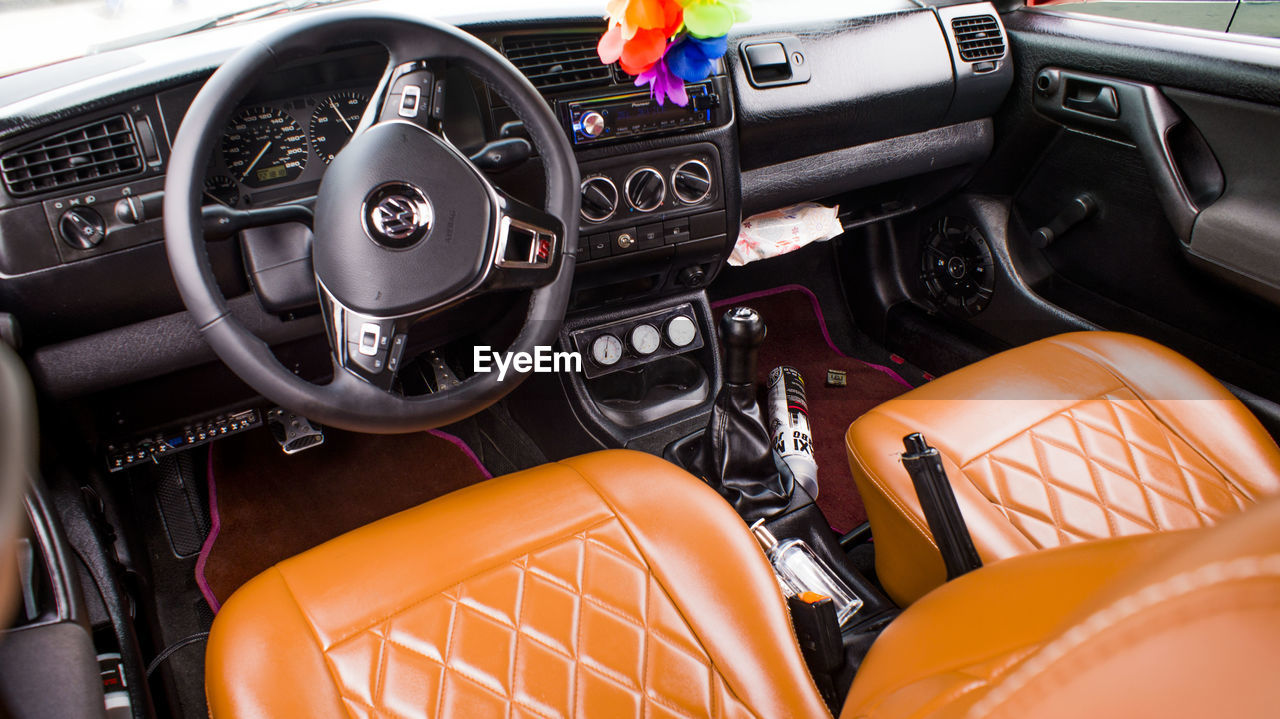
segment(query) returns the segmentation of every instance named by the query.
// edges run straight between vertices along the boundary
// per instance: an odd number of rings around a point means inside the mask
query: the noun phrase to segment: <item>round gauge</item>
[[[217,175],[206,178],[204,185],[204,196],[207,201],[211,200],[233,208],[238,205],[240,198],[240,192],[239,187],[233,179],[225,175]]]
[[[330,163],[351,137],[361,120],[369,101],[365,95],[354,92],[345,92],[330,96],[320,101],[310,118],[309,132],[313,150],[326,165]]]
[[[253,107],[244,110],[230,122],[222,141],[222,150],[225,163],[233,178],[249,187],[259,187],[297,179],[306,167],[307,149],[306,135],[298,127],[296,122],[282,111],[266,107]]]
[[[921,258],[922,282],[931,297],[949,312],[971,316],[984,310],[993,295],[995,279],[995,266],[990,246],[979,228],[972,222],[964,218],[944,217],[929,228]]]
[[[697,325],[692,319],[684,315],[677,315],[669,320],[666,324],[664,331],[666,339],[673,347],[680,348],[685,347],[693,343],[697,336]]]
[[[601,366],[610,366],[615,364],[621,359],[623,351],[622,342],[615,336],[608,334],[598,336],[591,342],[591,350],[592,360]]]
[[[649,355],[658,350],[661,344],[661,335],[655,326],[645,323],[635,327],[628,333],[628,342],[632,350],[637,354],[642,356]]]

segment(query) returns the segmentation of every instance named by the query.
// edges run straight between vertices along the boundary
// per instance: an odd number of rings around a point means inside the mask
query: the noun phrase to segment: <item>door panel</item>
[[[1280,155],[1280,77],[1280,45],[1254,39],[1239,43],[1226,34],[1218,36],[1033,10],[1018,10],[1005,15],[1017,72],[1013,95],[997,120],[997,148],[989,165],[973,180],[972,192],[1013,196],[1007,240],[1014,250],[1043,257],[1052,271],[1030,283],[1035,292],[1056,305],[1107,329],[1135,332],[1176,348],[1220,378],[1271,398],[1280,398],[1280,307],[1264,298],[1280,299]],[[1085,192],[1097,201],[1097,211],[1044,246],[1034,235]],[[1037,91],[1037,78],[1048,70],[1093,80],[1068,93],[1059,86]],[[1098,89],[1113,86],[1117,95],[1094,102]]]

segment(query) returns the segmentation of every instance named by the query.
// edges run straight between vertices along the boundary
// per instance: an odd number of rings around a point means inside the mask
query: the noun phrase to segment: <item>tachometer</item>
[[[355,91],[336,94],[321,100],[310,118],[309,133],[313,149],[323,162],[328,165],[351,137],[359,123],[368,104],[368,97]]]
[[[206,178],[204,185],[204,193],[205,197],[232,208],[236,207],[240,199],[239,187],[232,178],[225,175],[217,175]]]
[[[307,160],[307,146],[306,135],[298,127],[296,122],[282,111],[266,107],[253,107],[244,110],[230,123],[221,143],[226,166],[235,179],[249,187],[258,187],[297,179],[305,168]]]

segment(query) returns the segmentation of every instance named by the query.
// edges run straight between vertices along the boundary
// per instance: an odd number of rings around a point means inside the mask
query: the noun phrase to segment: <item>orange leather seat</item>
[[[952,581],[912,605],[883,632],[860,667],[840,719],[1014,719],[1270,717],[1280,702],[1280,686],[1274,678],[1280,655],[1280,502],[1274,498],[1213,528],[1108,539],[1049,550],[990,565]]]
[[[748,717],[824,716],[828,713],[805,667],[771,568],[747,527],[716,492],[675,466],[647,454],[618,450],[587,455],[481,483],[376,522],[281,563],[238,589],[217,615],[209,641],[205,684],[213,718],[358,717]]]
[[[1057,336],[1012,349],[945,376],[883,404],[852,423],[846,438],[851,468],[866,507],[876,545],[877,575],[890,596],[905,607],[945,581],[945,569],[901,460],[903,436],[920,431],[940,453],[979,554],[986,563],[1080,541],[1208,526],[1280,490],[1280,450],[1255,417],[1216,380],[1174,351],[1135,336],[1108,332],[1086,332]]]
[[[745,526],[719,496],[682,470],[648,455],[611,450],[488,481],[357,530],[277,565],[241,588],[219,612],[209,639],[206,686],[212,719],[235,717],[829,717],[801,658],[770,566]],[[1280,501],[1268,503],[1215,529],[1119,539],[1053,550],[987,567],[954,581],[911,607],[885,630],[859,671],[841,719],[975,716],[1265,716],[1280,700],[1280,687],[1271,681],[1280,641]]]

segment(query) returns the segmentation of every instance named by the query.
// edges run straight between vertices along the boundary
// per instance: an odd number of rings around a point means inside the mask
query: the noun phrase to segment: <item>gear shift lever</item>
[[[756,376],[758,349],[765,339],[766,327],[759,313],[749,307],[735,307],[726,312],[720,323],[720,334],[724,347],[724,383],[717,394],[707,429],[700,439],[689,469],[699,474],[735,507],[741,516],[749,523],[768,517],[786,508],[793,490],[791,478],[780,475],[773,459],[771,439],[757,400]]]
[[[721,340],[725,347],[724,359],[725,367],[725,382],[729,384],[754,384],[757,370],[758,351],[765,338],[767,329],[759,313],[748,307],[734,307],[724,314],[721,320],[719,329]]]

